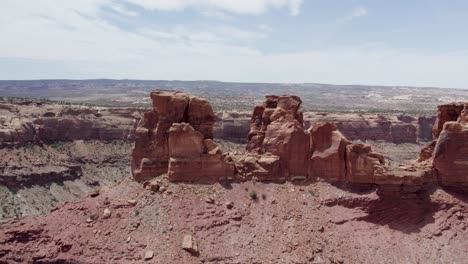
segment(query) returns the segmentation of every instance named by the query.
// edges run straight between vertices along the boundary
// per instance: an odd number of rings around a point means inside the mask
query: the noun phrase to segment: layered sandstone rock
[[[48,143],[79,140],[97,140],[108,141],[119,140],[132,141],[134,137],[134,130],[140,117],[140,109],[72,106],[53,104],[40,101],[31,101],[25,104],[19,99],[10,103],[0,103],[0,146],[22,146],[26,144],[43,142]]]
[[[441,183],[453,184],[458,183],[468,183],[468,126],[463,124],[460,122],[446,122],[443,126],[442,132],[440,134],[435,147],[433,155],[433,164],[438,173],[438,178]]]
[[[381,177],[385,176],[386,170],[386,166],[384,157],[380,154],[371,151],[371,147],[362,143],[354,143],[346,146],[347,181],[355,183],[376,183],[376,177]]]
[[[325,123],[323,124],[318,124],[314,125],[310,132],[312,145],[311,144],[312,155],[310,159],[308,175],[312,177],[324,178],[331,181],[346,181],[346,163],[345,159],[346,153],[346,148],[350,143],[337,129],[336,125],[329,123]]]
[[[303,127],[303,114],[299,109],[301,102],[300,98],[293,96],[279,96],[269,95],[263,104],[254,107],[251,122],[251,130],[249,134],[247,149],[249,153],[236,163],[239,174],[245,178],[255,177],[262,180],[279,180],[310,177],[323,179],[336,182],[345,181],[360,183],[374,183],[376,176],[384,174],[387,168],[383,156],[371,151],[370,147],[364,144],[352,144],[350,149],[350,143],[338,130],[335,124],[328,122],[313,124],[309,131]]]
[[[270,177],[279,179],[286,178],[293,176],[306,176],[308,160],[310,149],[309,136],[307,131],[303,128],[302,113],[299,109],[302,102],[298,96],[280,96],[268,95],[264,103],[255,107],[252,115],[251,124],[251,130],[248,137],[249,141],[247,146],[247,150],[261,154],[267,154],[268,158],[259,159],[261,167],[274,168]]]
[[[244,142],[246,139],[250,130],[251,113],[245,112],[225,112],[218,112],[213,133],[214,133],[214,138],[219,138],[233,141]]]
[[[431,163],[433,168],[433,173],[436,177],[438,182],[444,185],[460,186],[468,184],[468,127],[467,123],[468,103],[452,103],[438,106],[437,118],[432,131],[435,140],[421,150],[418,162],[425,164]]]
[[[209,103],[204,99],[187,95],[187,94],[175,91],[156,90],[150,93],[153,105],[153,111],[145,113],[136,130],[135,145],[132,155],[132,169],[134,177],[137,181],[144,181],[167,172],[171,181],[212,181],[224,177],[231,177],[234,173],[234,166],[232,162],[221,154],[218,146],[211,140],[213,136],[213,125],[215,121],[215,116]]]
[[[438,106],[438,110],[436,120],[432,130],[433,138],[437,139],[442,131],[445,123],[451,121],[457,121],[457,120],[460,116],[466,104],[460,103],[453,103],[449,104],[446,104]]]
[[[327,113],[319,113],[305,112],[304,117],[305,127],[310,127],[317,123],[329,122],[335,124],[340,132],[349,140],[381,140],[396,143],[415,143],[419,140],[425,140],[428,135],[427,130],[431,131],[433,123],[430,119],[425,117],[420,120],[412,116],[403,115],[395,116],[385,115],[359,114],[345,113],[341,114]],[[430,131],[428,137],[432,137]]]
[[[169,180],[174,181],[209,182],[217,181],[221,178],[229,178],[234,176],[234,163],[224,158],[219,147],[210,139],[204,139],[203,134],[197,131],[188,123],[174,123],[169,131],[169,145],[170,157],[168,171]]]

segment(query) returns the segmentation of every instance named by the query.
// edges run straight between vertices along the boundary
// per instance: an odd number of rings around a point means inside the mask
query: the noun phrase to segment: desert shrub
[[[62,144],[57,142],[55,143],[50,144],[50,147],[55,148],[53,149],[58,149]]]
[[[252,190],[253,191],[250,191],[249,195],[252,200],[256,201],[258,199],[256,191]]]

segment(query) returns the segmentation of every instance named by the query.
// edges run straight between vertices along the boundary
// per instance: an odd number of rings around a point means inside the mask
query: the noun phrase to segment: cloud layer
[[[175,11],[181,11],[188,8],[193,8],[199,10],[212,10],[244,15],[260,15],[272,8],[276,9],[285,8],[285,7],[289,9],[290,14],[294,16],[299,14],[302,0],[226,0],[128,0],[128,2],[138,5],[150,10]]]
[[[218,19],[202,28],[189,24],[146,24],[130,29],[119,26],[115,21],[123,21],[141,16],[144,9],[160,12],[182,12],[189,8],[203,16],[205,12],[218,12],[222,14],[259,16],[273,9],[280,9],[291,15],[298,15],[302,1],[294,0],[219,0],[171,0],[163,1],[129,0],[125,1],[105,0],[58,1],[52,0],[16,0],[1,2],[0,31],[2,38],[0,42],[0,79],[69,78],[111,78],[205,80],[260,82],[307,82],[433,86],[463,87],[468,80],[462,69],[468,68],[468,54],[434,54],[422,51],[411,52],[380,46],[354,46],[299,50],[288,50],[280,52],[265,52],[257,44],[262,41],[270,41],[270,35],[276,31],[267,24],[258,24],[247,27],[232,23],[223,23]],[[348,10],[355,17],[363,17],[368,13],[364,7]]]

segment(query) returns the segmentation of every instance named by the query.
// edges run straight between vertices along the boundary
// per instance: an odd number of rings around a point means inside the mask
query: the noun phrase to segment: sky
[[[174,80],[210,80],[246,82],[317,83],[414,86],[468,88],[468,1],[460,0],[197,0],[0,0],[0,79],[91,79],[96,78]]]

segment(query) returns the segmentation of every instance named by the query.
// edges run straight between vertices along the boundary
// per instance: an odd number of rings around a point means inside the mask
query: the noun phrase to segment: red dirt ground
[[[450,192],[438,187],[429,187],[424,191],[406,198],[378,197],[375,189],[356,191],[351,191],[349,186],[338,187],[322,182],[299,184],[286,183],[282,184],[251,182],[213,185],[175,184],[162,180],[165,192],[150,192],[128,177],[117,185],[103,189],[97,197],[88,197],[76,202],[68,202],[45,215],[33,216],[3,224],[0,230],[0,263],[217,263],[468,263],[468,195]],[[192,234],[198,244],[199,254],[194,256],[181,248],[183,236]],[[143,260],[146,251],[154,251],[154,257],[149,260]],[[106,219],[102,215],[105,208],[111,209],[111,216]],[[133,206],[126,201],[134,198],[138,203]],[[257,201],[251,198],[251,191],[256,191]]]

